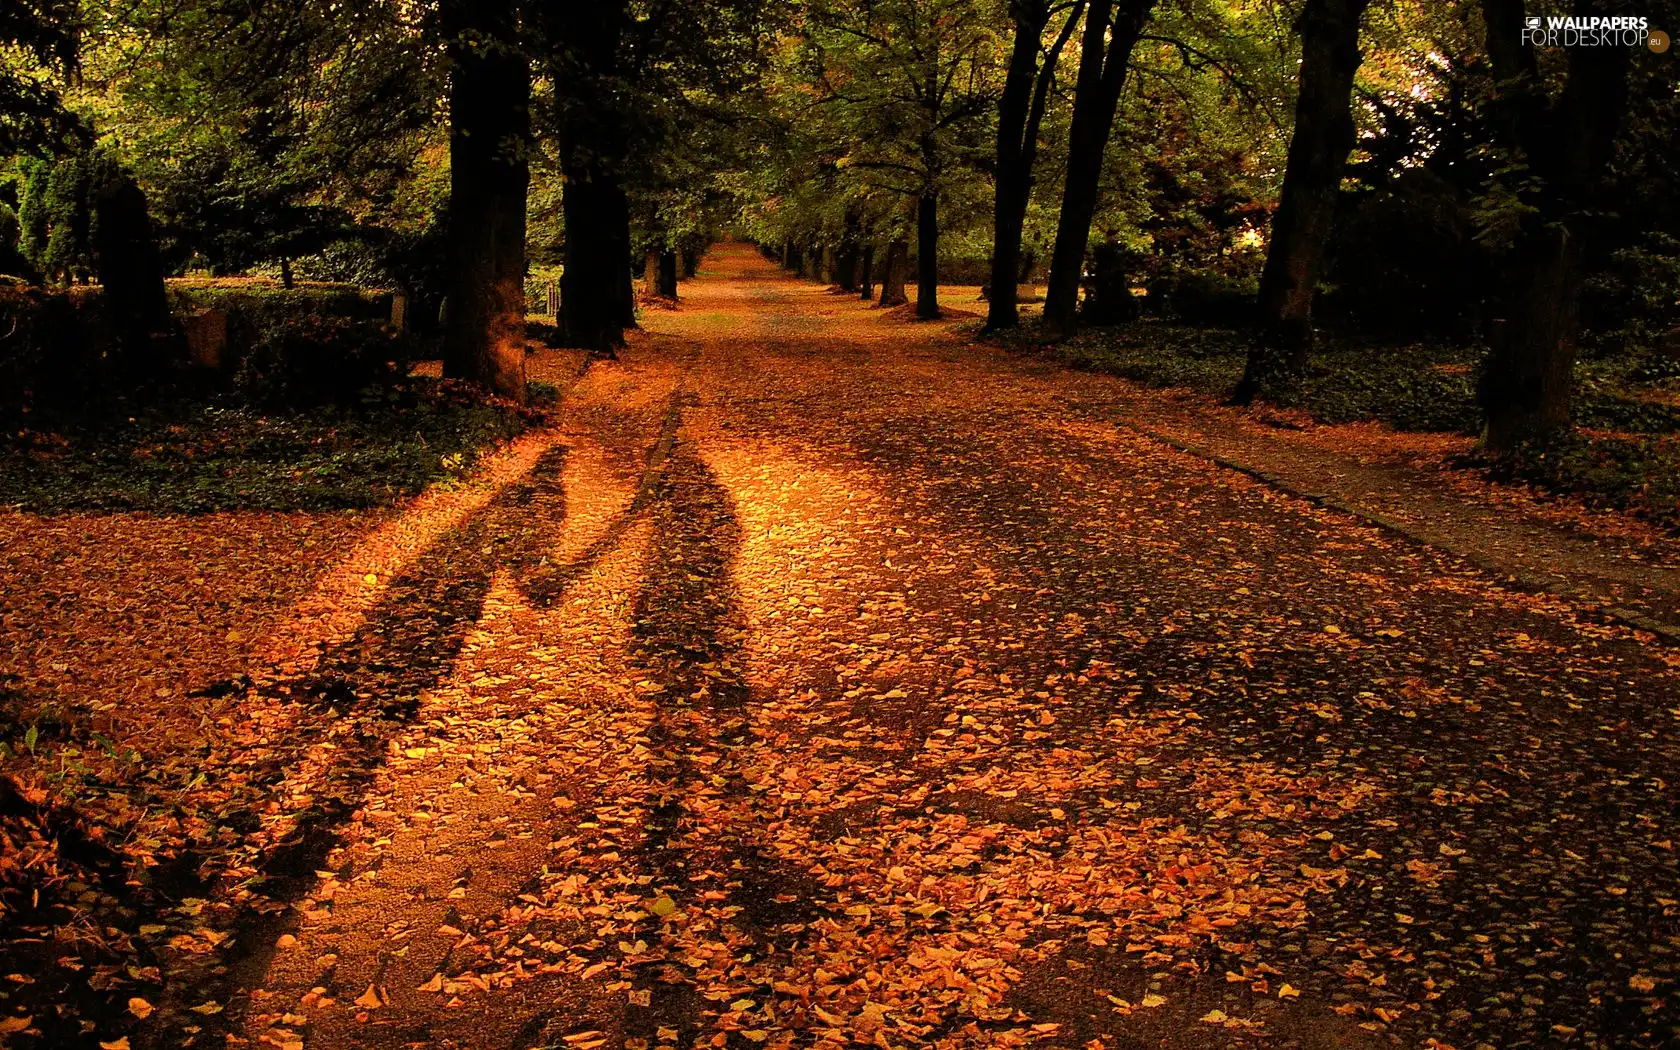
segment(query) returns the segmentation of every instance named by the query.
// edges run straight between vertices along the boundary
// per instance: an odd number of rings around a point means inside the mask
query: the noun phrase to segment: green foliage
[[[230,329],[230,342],[241,346],[232,376],[233,390],[243,403],[260,407],[297,408],[349,403],[363,393],[391,387],[408,369],[413,351],[409,341],[395,337],[377,323],[311,314],[253,325],[236,341]]]
[[[1477,455],[1470,460],[1486,468],[1494,478],[1530,483],[1552,491],[1573,495],[1591,503],[1628,510],[1674,528],[1680,528],[1680,438],[1567,432],[1542,443],[1525,444],[1500,457]]]
[[[224,284],[181,281],[170,284],[177,311],[204,309],[227,312],[235,325],[245,321],[259,327],[281,323],[288,319],[311,314],[352,319],[379,321],[389,318],[391,293],[380,289],[369,289],[347,284],[319,284],[285,288],[252,282]]]
[[[0,10],[0,47],[5,54],[0,66],[0,156],[62,149],[84,140],[86,130],[63,106],[60,91],[62,79],[78,69],[78,5],[72,0],[33,0],[27,3],[13,1]]]
[[[344,6],[312,0],[278,5],[228,5],[215,0],[177,2],[90,0],[83,88],[74,100],[134,165],[165,235],[167,255],[179,267],[195,255],[220,273],[236,272],[267,261],[316,254],[338,239],[382,236],[413,221],[400,202],[415,163],[435,133],[433,103],[441,84],[408,9],[390,0]]]
[[[129,417],[119,415],[67,425],[52,433],[26,431],[0,447],[0,503],[41,512],[80,510],[143,510],[161,513],[204,513],[229,509],[320,510],[379,507],[469,471],[488,446],[519,434],[530,424],[527,417],[499,407],[485,406],[447,386],[417,381],[393,390],[371,393],[358,403],[303,412],[263,412],[232,399],[186,400],[154,405]]]
[[[32,287],[0,287],[0,332],[9,333],[0,352],[0,423],[9,425],[23,414],[58,403],[74,404],[96,395],[110,380],[107,371],[113,363],[104,352],[110,339],[101,337],[101,319],[98,307],[84,302],[79,309],[66,294],[52,294]]]
[[[1585,277],[1582,310],[1587,342],[1602,351],[1649,348],[1680,337],[1680,237],[1660,230],[1647,232],[1635,242],[1608,251],[1599,269]]]

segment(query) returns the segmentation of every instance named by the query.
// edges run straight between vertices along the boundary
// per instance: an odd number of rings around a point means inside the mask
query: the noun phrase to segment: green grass
[[[38,512],[135,510],[188,514],[227,510],[326,510],[379,507],[470,471],[484,450],[529,428],[532,416],[477,403],[435,382],[417,382],[347,408],[325,408],[303,412],[262,412],[227,399],[179,399],[124,414],[120,404],[89,419],[32,422],[14,429],[0,449],[0,505]]]

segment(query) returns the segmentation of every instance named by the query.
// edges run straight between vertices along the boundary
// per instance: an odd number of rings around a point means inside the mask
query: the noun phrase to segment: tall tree
[[[1074,331],[1080,283],[1092,222],[1097,208],[1104,155],[1133,53],[1153,10],[1156,0],[1091,0],[1086,13],[1071,121],[1067,172],[1046,294],[1045,325],[1054,336],[1066,337]]]
[[[1494,119],[1515,180],[1515,213],[1503,290],[1504,322],[1492,339],[1478,393],[1487,419],[1486,443],[1498,451],[1569,426],[1582,278],[1581,266],[1590,213],[1609,165],[1624,108],[1632,51],[1618,46],[1569,48],[1560,88],[1550,91],[1533,46],[1521,37],[1528,10],[1524,0],[1482,0],[1489,57],[1498,83]],[[1590,0],[1577,0],[1573,9],[1577,15],[1612,14]]]
[[[1246,368],[1234,398],[1249,402],[1267,381],[1301,369],[1312,342],[1312,301],[1347,159],[1354,146],[1356,131],[1351,109],[1353,81],[1362,59],[1359,44],[1360,22],[1370,0],[1307,0],[1295,24],[1302,46],[1295,121],[1279,203],[1272,220],[1270,244],[1258,294],[1260,332],[1249,352]]]
[[[983,160],[986,118],[996,105],[997,39],[988,14],[976,0],[817,0],[805,25],[807,51],[824,125],[846,151],[840,162],[861,192],[887,190],[913,203],[919,318],[939,317],[937,294],[942,206],[957,183]]]
[[[1049,0],[1010,0],[1010,14],[1015,26],[1013,46],[998,107],[993,238],[987,329],[1013,328],[1019,325],[1018,289],[1024,225],[1031,195],[1040,130],[1054,80],[1056,66],[1083,15],[1085,0],[1057,4]],[[1047,48],[1043,40],[1049,24],[1058,13],[1064,22]]]
[[[622,79],[626,43],[633,21],[627,0],[578,0],[545,8],[550,71],[555,85],[556,133],[564,182],[565,263],[562,279],[562,336],[568,345],[609,353],[622,344],[624,329],[635,321],[631,275],[630,211],[624,181],[629,145],[627,124],[632,117]]]
[[[27,3],[10,0],[0,10],[0,42],[9,50],[7,61],[0,65],[0,153],[35,152],[85,140],[85,128],[63,107],[58,84],[78,66],[77,5],[71,0],[37,0]]]
[[[682,180],[706,166],[680,154],[709,139],[694,128],[698,112],[736,94],[758,74],[769,15],[767,0],[661,0],[650,4],[623,0],[570,0],[535,7],[548,52],[548,68],[554,87],[554,126],[564,183],[565,269],[562,278],[562,334],[569,345],[609,352],[623,343],[623,330],[636,324],[631,270],[633,217],[639,211],[644,219],[643,239],[653,251],[675,251],[700,232],[696,223],[677,217],[701,196]]]
[[[436,140],[439,96],[446,87],[437,63],[439,33],[416,31],[414,5],[398,0],[366,0],[350,6],[327,0],[250,4],[211,0],[83,0],[84,66],[78,104],[143,185],[158,222],[167,264],[179,267],[195,256],[218,272],[240,272],[251,266],[317,255],[330,244],[357,241],[367,245],[388,232],[395,199],[412,179],[425,147]]]
[[[442,12],[450,51],[450,141],[451,187],[448,216],[448,315],[445,333],[444,372],[520,402],[525,398],[525,301],[524,294],[526,214],[529,173],[531,71],[519,38],[519,10],[515,0],[447,0]]]

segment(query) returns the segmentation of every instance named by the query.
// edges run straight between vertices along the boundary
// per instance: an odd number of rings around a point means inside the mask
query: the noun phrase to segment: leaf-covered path
[[[598,364],[569,395],[561,427],[510,449],[481,487],[411,509],[373,586],[326,565],[314,600],[353,595],[296,628],[316,636],[261,672],[242,701],[244,745],[211,755],[268,798],[177,899],[191,918],[154,924],[163,979],[140,1010],[99,1019],[97,1040],[319,1048],[1175,1046],[1668,1046],[1680,1025],[1680,893],[1675,853],[1680,654],[1543,597],[1509,591],[1467,565],[1101,420],[1109,381],[1018,360],[782,276],[745,248],[725,245],[618,362]]]

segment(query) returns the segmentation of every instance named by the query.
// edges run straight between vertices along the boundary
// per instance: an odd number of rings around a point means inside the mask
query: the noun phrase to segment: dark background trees
[[[0,84],[0,144],[12,156],[0,181],[0,251],[16,276],[56,286],[86,282],[108,292],[126,342],[171,359],[158,274],[271,279],[285,288],[331,279],[400,292],[404,331],[436,342],[446,373],[513,400],[522,399],[527,279],[535,262],[562,292],[551,340],[610,354],[636,323],[636,276],[649,294],[671,300],[712,237],[754,236],[790,266],[847,292],[937,317],[941,282],[988,286],[988,328],[1035,320],[1046,339],[1070,339],[1081,326],[1193,321],[1244,325],[1253,338],[1238,397],[1283,397],[1313,371],[1315,328],[1380,341],[1415,337],[1485,347],[1479,396],[1490,447],[1506,448],[1568,428],[1583,353],[1656,354],[1676,325],[1675,59],[1636,48],[1534,49],[1512,35],[1527,15],[1608,12],[1595,2],[1286,0],[1250,5],[1221,0],[728,0],[614,0],[397,3],[252,5],[220,0],[87,0],[13,6],[0,26],[14,55]],[[1044,311],[1023,310],[1020,286],[1043,284]],[[1672,0],[1649,9],[1652,25],[1674,24]]]

